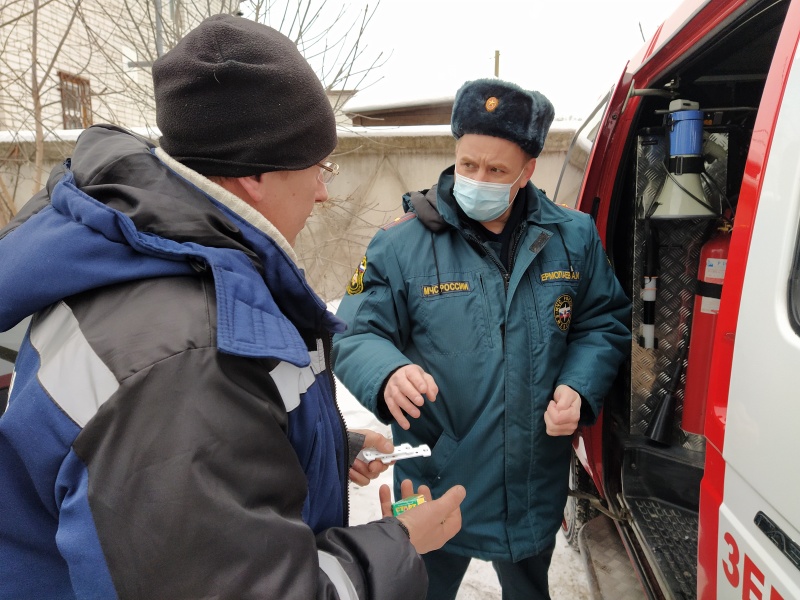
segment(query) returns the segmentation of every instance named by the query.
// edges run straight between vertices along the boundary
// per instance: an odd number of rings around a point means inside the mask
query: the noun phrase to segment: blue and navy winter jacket
[[[401,598],[397,578],[413,578],[424,591],[424,568],[399,526],[391,520],[347,529],[346,484],[348,447],[345,429],[333,397],[333,381],[327,362],[330,335],[343,327],[308,287],[301,272],[273,239],[196,186],[197,173],[169,167],[146,141],[114,127],[99,126],[82,133],[73,156],[0,235],[0,331],[33,316],[16,363],[7,412],[0,418],[0,598],[9,600],[115,598]]]

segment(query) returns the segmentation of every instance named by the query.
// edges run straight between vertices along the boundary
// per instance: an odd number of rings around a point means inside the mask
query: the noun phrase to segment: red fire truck
[[[575,206],[594,217],[617,275],[633,301],[631,355],[614,384],[597,425],[577,432],[571,496],[565,511],[564,529],[568,539],[582,550],[595,598],[800,599],[800,467],[800,356],[800,61],[796,58],[800,33],[800,0],[686,0],[624,69],[621,78],[575,140],[567,161],[586,170]]]

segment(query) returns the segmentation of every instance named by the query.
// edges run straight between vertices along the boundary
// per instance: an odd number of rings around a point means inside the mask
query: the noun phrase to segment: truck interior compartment
[[[726,21],[716,33],[646,87],[655,93],[642,93],[616,182],[607,235],[609,253],[620,281],[633,301],[631,358],[614,385],[604,412],[607,445],[604,449],[604,495],[611,509],[624,517],[623,533],[660,572],[646,574],[668,599],[696,597],[696,554],[699,496],[706,442],[701,426],[685,430],[684,395],[691,343],[702,343],[691,338],[701,248],[725,224],[734,219],[750,141],[765,82],[788,7],[787,0],[752,3]],[[672,164],[670,102],[678,99],[688,101],[702,113],[702,172],[698,174],[704,200],[721,216],[657,217],[653,203],[662,198]],[[656,277],[655,301],[646,306],[642,291],[646,276]],[[644,333],[647,322],[653,324],[650,342]],[[695,415],[694,421],[702,423],[702,415]]]

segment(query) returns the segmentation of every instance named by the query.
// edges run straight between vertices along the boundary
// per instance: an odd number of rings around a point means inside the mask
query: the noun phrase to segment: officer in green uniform
[[[429,600],[454,598],[472,556],[493,562],[507,599],[549,598],[547,574],[567,495],[572,435],[578,426],[593,423],[630,344],[630,302],[619,285],[590,216],[554,204],[530,181],[555,111],[544,95],[495,78],[464,83],[455,96],[451,125],[456,141],[456,164],[445,170],[431,189],[404,195],[405,215],[382,228],[371,241],[337,313],[348,323],[348,331],[334,338],[334,370],[359,401],[393,429],[395,443],[428,444],[433,450],[430,458],[399,462],[394,466],[395,484],[405,478],[430,486],[436,496],[456,483],[466,486],[462,530],[440,550],[424,556],[429,575]]]

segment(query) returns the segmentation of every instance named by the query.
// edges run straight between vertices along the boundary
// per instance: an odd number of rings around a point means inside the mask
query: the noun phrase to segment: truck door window
[[[584,122],[577,130],[572,139],[563,164],[552,200],[557,203],[575,206],[580,185],[570,190],[565,190],[567,178],[573,181],[582,181],[587,167],[590,154],[598,132],[599,125],[612,95],[613,86],[596,106]]]

